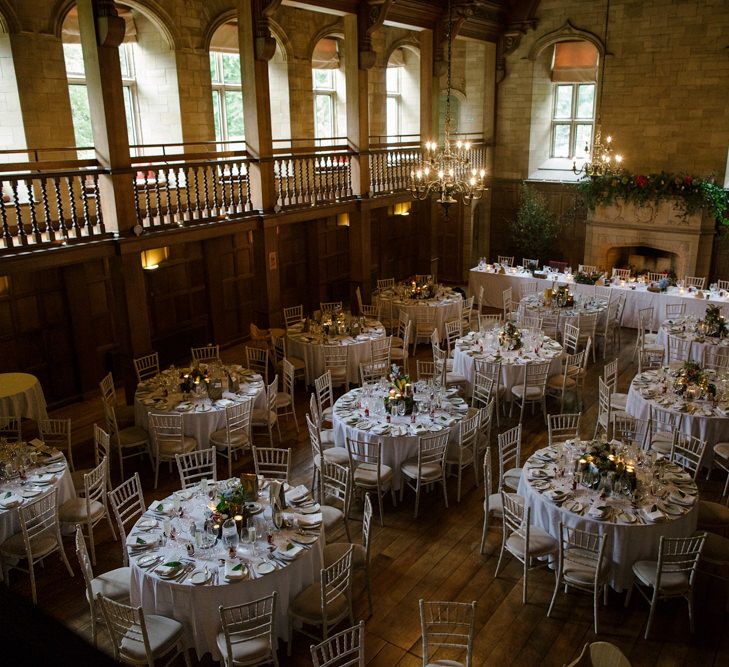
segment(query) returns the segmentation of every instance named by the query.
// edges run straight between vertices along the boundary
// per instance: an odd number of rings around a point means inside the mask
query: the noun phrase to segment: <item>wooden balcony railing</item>
[[[2,225],[2,237],[0,241],[0,249],[4,249],[71,242],[71,241],[96,239],[106,233],[100,202],[99,176],[106,172],[93,160],[78,161],[18,163],[0,165],[0,180],[2,184],[2,195],[0,199],[0,221]]]
[[[140,158],[133,160],[134,173],[133,178],[137,219],[142,227],[148,229],[215,221],[252,212],[249,170],[251,158],[245,154],[211,153],[194,153]]]

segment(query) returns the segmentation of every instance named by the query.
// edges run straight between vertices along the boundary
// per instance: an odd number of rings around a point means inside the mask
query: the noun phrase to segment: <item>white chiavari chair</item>
[[[360,621],[357,625],[337,633],[319,644],[310,646],[313,667],[365,667],[365,651],[364,642],[365,632],[364,621]]]
[[[580,331],[578,326],[575,325],[568,322],[569,323],[565,323],[562,338],[562,343],[565,353],[570,354],[576,354],[578,350],[578,344]]]
[[[670,460],[678,465],[691,475],[692,479],[696,482],[701,467],[707,443],[706,441],[697,437],[680,432],[678,432],[672,444],[670,455]]]
[[[526,269],[535,270],[539,269],[539,259],[522,258],[522,267]]]
[[[273,426],[277,428],[279,443],[281,440],[281,436],[277,408],[278,384],[278,376],[276,375],[266,390],[266,406],[263,408],[253,408],[251,411],[250,424],[251,430],[256,429],[264,430],[268,433],[269,443],[273,447]]]
[[[667,277],[667,272],[647,272],[646,276],[648,282],[658,282],[663,279]]]
[[[649,447],[666,456],[670,455],[673,444],[681,427],[683,415],[679,413],[675,413],[658,407],[651,404],[649,407],[650,423],[650,436],[648,442]]]
[[[371,362],[382,362],[389,365],[390,361],[392,342],[392,336],[388,336],[371,341]]]
[[[340,524],[344,525],[347,541],[351,543],[351,538],[348,519],[351,494],[352,475],[349,467],[332,462],[328,462],[325,457],[321,471],[321,505],[322,520],[327,538],[331,537],[334,531]]]
[[[613,267],[611,277],[614,278],[618,278],[621,280],[628,280],[631,275],[631,269],[617,268]]]
[[[611,392],[611,387],[604,381],[602,377],[598,377],[598,413],[593,438],[596,438],[601,429],[604,431],[608,438],[610,438],[610,430],[613,414],[625,414],[624,411],[616,410],[612,408],[610,400]]]
[[[510,490],[516,491],[523,472],[521,465],[521,443],[522,427],[520,423],[517,426],[497,435],[499,463],[499,490],[504,486]]]
[[[395,278],[387,278],[385,279],[377,279],[377,289],[380,291],[393,288],[395,284]]]
[[[363,304],[360,309],[360,314],[368,320],[372,320],[374,321],[381,322],[382,312],[382,303],[378,301],[376,304]]]
[[[217,481],[217,469],[216,450],[214,446],[208,449],[198,450],[176,455],[176,461],[178,472],[180,479],[181,489],[185,489],[198,487],[201,480],[206,479],[214,482]]]
[[[278,375],[283,376],[283,372],[284,360],[293,366],[294,375],[293,373],[294,380],[298,377],[302,379],[306,378],[306,364],[303,358],[289,355],[287,351],[287,345],[286,336],[279,336],[273,333],[271,334],[271,345],[273,356],[274,366]]]
[[[719,371],[725,371],[729,370],[729,349],[713,345],[705,345],[703,352],[703,364],[704,368]]]
[[[291,449],[253,446],[252,451],[254,467],[256,474],[266,479],[275,479],[290,483],[291,457]]]
[[[393,341],[390,351],[390,358],[392,363],[396,363],[404,368],[405,374],[408,374],[409,362],[409,345],[411,337],[412,326],[412,322],[409,321],[405,329],[402,340],[402,346],[396,346]]]
[[[368,362],[359,364],[360,383],[363,387],[366,383],[377,382],[381,379],[386,379],[391,369],[390,364],[385,362]]]
[[[130,426],[123,429],[118,428],[114,406],[103,405],[105,415],[106,431],[109,435],[112,446],[117,450],[120,468],[119,472],[120,478],[124,479],[124,460],[138,456],[148,455],[152,461],[150,449],[150,434],[140,426]]]
[[[560,372],[552,375],[548,376],[545,390],[547,395],[559,399],[560,403],[560,411],[564,410],[565,397],[570,391],[574,394],[577,400],[578,408],[581,408],[581,393],[578,389],[578,381],[579,371],[582,366],[585,352],[584,350],[575,354],[562,355]]]
[[[110,435],[96,424],[94,424],[93,440],[94,448],[94,468],[99,465],[102,459],[106,457],[108,462],[107,469],[107,477],[106,484],[107,490],[111,490],[110,472],[111,450]],[[77,496],[82,495],[85,489],[84,482],[84,475],[90,472],[93,468],[86,468],[72,471],[71,476]]]
[[[581,313],[578,318],[578,326],[579,330],[578,343],[578,347],[582,347],[586,346],[588,340],[592,341],[595,340],[597,324],[598,313]],[[596,360],[595,345],[592,345],[592,354],[593,364]]]
[[[400,310],[398,318],[397,329],[393,332],[391,345],[394,347],[399,347],[403,346],[404,337],[408,324],[412,321],[407,311],[403,310]]]
[[[685,316],[686,305],[684,301],[681,303],[665,303],[665,317],[668,319],[674,319]]]
[[[334,404],[332,381],[330,372],[327,371],[315,379],[315,391],[320,419],[320,423],[328,422],[332,423],[333,402]]]
[[[333,302],[320,302],[320,309],[322,314],[327,313],[331,313],[337,311],[341,311],[343,308],[343,301],[335,301]]]
[[[608,341],[613,352],[619,348],[620,330],[620,319],[622,314],[621,299],[624,295],[620,295],[617,299],[609,298],[607,310],[605,314],[604,321],[596,332],[595,347],[601,338],[603,342],[603,360],[605,360],[607,355]]]
[[[262,376],[265,384],[268,384],[269,353],[267,348],[264,348],[245,346],[246,358],[246,364],[249,369]]]
[[[691,358],[691,350],[693,341],[684,339],[678,336],[669,333],[666,338],[667,342],[666,349],[666,357],[669,367],[674,368],[678,368]]]
[[[45,419],[37,421],[40,438],[47,447],[63,451],[68,460],[69,467],[71,471],[75,470],[72,447],[71,436],[72,431],[71,424],[71,418],[65,419]]]
[[[20,442],[22,433],[22,419],[18,416],[0,416],[0,437],[10,442]]]
[[[425,436],[420,436],[418,444],[418,455],[403,462],[401,466],[402,480],[400,490],[400,499],[402,503],[405,485],[414,490],[416,495],[414,513],[414,518],[417,518],[419,508],[421,489],[424,486],[440,482],[442,486],[445,506],[448,509],[447,491],[445,473],[445,459],[449,436],[449,432],[448,431]]]
[[[627,402],[627,394],[619,392],[617,392],[618,370],[618,360],[617,358],[603,366],[603,378],[610,387],[611,391],[611,405],[614,410],[618,410],[625,411]]]
[[[312,489],[319,489],[317,494],[320,504],[323,502],[321,496],[321,486],[319,479],[324,463],[335,463],[341,466],[349,466],[349,460],[348,451],[344,448],[333,446],[333,444],[326,445],[323,441],[322,436],[322,431],[317,420],[318,416],[314,410],[314,406],[310,406],[310,414],[306,415],[307,425],[310,441],[313,465],[312,480]],[[314,403],[312,394],[312,399],[309,403]]]
[[[474,367],[476,374],[483,374],[493,382],[492,394],[495,401],[495,405],[494,409],[496,414],[497,426],[500,426],[500,415],[503,409],[504,415],[507,399],[507,388],[502,385],[502,370],[501,361],[487,361],[476,359]]]
[[[248,602],[227,606],[219,606],[221,629],[216,638],[218,649],[223,657],[225,667],[262,665],[271,663],[278,667],[277,649],[278,641],[275,630],[275,624],[278,592],[274,590],[271,594]]]
[[[132,477],[110,491],[108,495],[116,520],[122,547],[122,559],[124,565],[128,565],[128,556],[126,544],[127,534],[127,528],[131,528],[144,513],[146,508],[138,473],[134,473]]]
[[[521,293],[522,297],[532,294],[536,293],[538,289],[538,282],[535,280],[525,280],[521,287]]]
[[[461,313],[461,321],[462,329],[469,331],[473,329],[473,325],[478,323],[476,317],[477,313],[474,309],[475,296],[472,295],[463,301]]]
[[[494,382],[490,377],[485,374],[477,371],[474,375],[474,381],[472,387],[471,408],[478,409],[487,406],[493,399],[495,402],[494,387]]]
[[[198,449],[197,440],[193,437],[184,435],[182,413],[149,413],[149,425],[152,444],[152,454],[154,462],[155,476],[154,488],[157,489],[160,463],[164,462],[173,463],[177,454],[183,454]]]
[[[475,481],[478,485],[478,471],[477,448],[478,431],[481,415],[477,412],[471,416],[461,420],[458,426],[458,435],[456,440],[449,443],[447,449],[445,462],[447,470],[455,466],[457,473],[457,502],[460,502],[463,468],[473,467]]]
[[[216,449],[217,454],[228,460],[228,478],[232,477],[232,459],[237,456],[238,452],[250,449],[252,440],[251,435],[251,418],[253,407],[253,398],[248,399],[225,408],[225,426],[211,433],[208,443]]]
[[[575,439],[579,439],[579,432],[581,417],[581,413],[562,413],[560,414],[550,414],[548,417],[548,442],[550,446],[568,440]]]
[[[510,416],[515,403],[520,407],[520,424],[523,420],[525,407],[528,403],[532,403],[532,410],[535,403],[540,403],[542,407],[543,417],[546,424],[547,419],[546,404],[546,387],[551,361],[533,362],[525,364],[524,373],[524,379],[522,384],[513,386],[511,390],[512,398],[510,409]]]
[[[117,420],[118,424],[123,428],[134,424],[135,419],[134,410],[134,406],[130,405],[120,404],[118,402],[113,376],[110,371],[99,383],[100,392],[104,403],[115,407]]]
[[[684,285],[687,287],[693,287],[699,290],[704,290],[706,283],[706,277],[685,276],[684,281]]]
[[[393,483],[393,469],[382,462],[382,440],[370,441],[359,440],[347,437],[347,449],[349,457],[349,465],[352,472],[352,480],[354,488],[360,488],[367,494],[372,491],[377,494],[380,517],[380,525],[384,526],[383,496],[390,490],[393,506],[397,504],[395,491]]]
[[[303,308],[303,304],[284,308],[283,311],[285,326],[288,329],[293,326],[300,325],[304,319]]]
[[[334,386],[344,385],[345,391],[349,391],[348,360],[348,354],[349,346],[331,345],[323,345],[324,367],[325,372],[329,373],[330,381]]]
[[[483,315],[479,314],[479,332],[485,332],[492,331],[493,329],[502,325],[502,314],[487,314]]]
[[[459,320],[452,320],[445,323],[445,328],[447,348],[448,357],[452,357],[456,341],[463,336],[462,322]]]
[[[422,661],[423,667],[439,665],[461,665],[465,667],[472,667],[473,661],[473,645],[475,629],[475,616],[476,602],[426,601],[420,598],[419,603],[422,638]],[[458,657],[459,661],[432,658],[434,654],[442,655],[444,651],[454,653]]]
[[[159,357],[157,352],[134,359],[133,361],[138,383],[142,382],[159,374]]]
[[[530,564],[534,558],[545,560],[539,567],[548,566],[550,558],[558,551],[557,541],[540,528],[531,525],[531,507],[525,508],[522,499],[514,494],[501,491],[503,513],[502,526],[502,540],[501,549],[495,575],[497,577],[501,568],[505,551],[509,553],[523,564],[523,591],[522,602],[526,605],[528,594],[528,571],[534,567]]]
[[[503,316],[504,321],[508,321],[512,320],[515,313],[513,297],[513,291],[511,286],[502,292],[502,296]]]
[[[417,347],[418,342],[422,340],[429,342],[433,333],[437,329],[436,324],[436,319],[437,309],[429,306],[420,306],[415,309],[415,333],[413,339],[413,352]]]
[[[661,345],[660,349],[654,349],[642,348],[639,353],[638,364],[638,373],[641,373],[646,370],[654,369],[658,369],[662,367],[665,353],[664,349]]]
[[[278,418],[292,416],[293,418],[297,434],[299,433],[298,421],[296,416],[294,387],[295,369],[288,359],[283,359],[282,364],[283,379],[282,386],[282,391],[277,392],[276,399],[276,410]]]
[[[617,440],[629,444],[634,443],[644,450],[649,439],[650,428],[650,424],[649,420],[640,419],[624,413],[614,413],[611,415],[612,435],[613,440]]]
[[[498,263],[504,265],[504,266],[513,267],[514,260],[514,256],[509,256],[497,255]]]
[[[195,347],[190,348],[191,357],[193,366],[197,366],[201,364],[207,364],[220,363],[220,346],[209,343],[205,346]]]

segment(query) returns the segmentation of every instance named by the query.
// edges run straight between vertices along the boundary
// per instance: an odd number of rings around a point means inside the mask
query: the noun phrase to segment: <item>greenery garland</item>
[[[690,175],[661,172],[657,174],[633,174],[624,169],[603,176],[585,177],[577,183],[577,189],[590,210],[594,210],[597,205],[611,205],[618,199],[642,207],[649,203],[657,203],[668,200],[676,200],[686,216],[706,210],[721,224],[729,225],[729,195],[715,180],[713,176],[704,179]]]

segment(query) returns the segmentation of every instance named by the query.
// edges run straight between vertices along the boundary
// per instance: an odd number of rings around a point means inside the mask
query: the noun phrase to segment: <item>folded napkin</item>
[[[696,499],[695,496],[685,493],[679,489],[676,490],[670,493],[668,498],[672,502],[679,505],[686,506],[692,506],[695,502]]]
[[[291,560],[295,558],[304,550],[301,546],[289,542],[285,544],[278,547],[276,553],[281,557],[288,560]]]
[[[590,509],[587,514],[592,517],[599,518],[603,518],[607,510],[607,506],[601,506],[593,505]]]
[[[665,518],[665,514],[654,505],[650,506],[641,508],[642,512],[646,519],[652,522],[660,521]]]
[[[33,475],[29,480],[34,483],[46,484],[50,484],[57,481],[58,477],[52,473],[41,473],[43,474]]]
[[[154,512],[158,514],[169,514],[173,508],[169,504],[165,504],[163,501],[159,501],[155,500],[149,505],[149,509]]]
[[[322,512],[307,515],[299,514],[294,517],[298,519],[299,526],[303,527],[307,527],[317,526],[321,524],[322,520]]]
[[[545,470],[537,468],[531,468],[530,466],[528,475],[530,479],[547,479],[551,477]]]
[[[244,576],[246,572],[245,567],[242,563],[234,561],[226,560],[224,573],[225,577],[230,578],[240,578]]]
[[[303,499],[309,495],[309,489],[305,485],[301,484],[289,490],[285,495],[287,504],[295,503]]]
[[[169,561],[155,568],[155,572],[160,575],[165,576],[169,576],[171,575],[182,567],[182,563],[179,561]]]
[[[155,546],[159,543],[162,533],[150,531],[143,536],[136,534],[131,534],[127,536],[126,541],[127,546],[140,549]]]
[[[548,498],[553,501],[561,501],[568,495],[564,492],[559,490],[552,489],[545,492],[544,495]]]
[[[4,493],[0,497],[0,506],[6,509],[10,509],[19,506],[24,500],[18,495],[9,491]]]

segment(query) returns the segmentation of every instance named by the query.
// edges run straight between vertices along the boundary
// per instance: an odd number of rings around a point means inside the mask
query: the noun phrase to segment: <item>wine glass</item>
[[[230,557],[234,557],[240,540],[239,539],[238,531],[236,523],[234,519],[229,518],[223,523],[222,532],[223,543],[228,549]]]
[[[254,518],[250,517],[247,522],[247,533],[248,541],[250,542],[252,554],[255,556],[256,554],[256,544],[257,534],[256,523]]]

